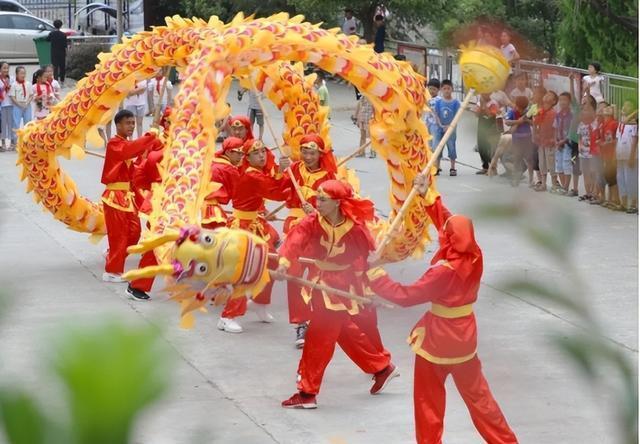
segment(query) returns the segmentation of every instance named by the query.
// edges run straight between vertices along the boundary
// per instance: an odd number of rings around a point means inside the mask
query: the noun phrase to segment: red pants
[[[488,444],[517,444],[517,439],[507,423],[497,403],[493,397],[487,382],[482,373],[480,360],[476,357],[461,364],[449,365],[437,365],[419,356],[416,356],[414,382],[414,408],[417,444],[441,444],[446,399],[445,382],[448,375],[452,375],[456,386],[470,413],[473,423],[480,434]]]
[[[287,281],[287,293],[289,316],[289,322],[292,324],[301,324],[306,322],[310,319],[311,313],[310,306],[306,304],[301,294],[302,292],[302,286],[291,281]],[[289,270],[289,274],[298,277],[302,277],[305,270],[309,267],[294,265]]]
[[[332,311],[325,308],[323,300],[312,300],[313,307],[309,326],[306,333],[303,351],[298,370],[299,377],[298,390],[310,394],[315,394],[319,392],[324,372],[332,357],[337,343],[352,361],[366,373],[374,374],[386,368],[390,363],[390,358],[379,351],[374,347],[368,337],[358,328],[350,328],[355,317],[350,316],[346,311]]]
[[[154,281],[154,277],[147,278],[143,278],[131,281],[130,286],[135,289],[146,292],[149,292],[151,289]],[[153,266],[158,265],[157,260],[153,251],[148,251],[142,255],[141,259],[139,263],[138,268],[143,268],[149,266]]]
[[[228,300],[221,314],[221,317],[233,319],[234,318],[242,316],[246,313],[247,307],[247,297],[239,297]],[[260,293],[253,299],[254,303],[266,305],[270,304],[273,281],[270,281]],[[272,269],[277,268],[277,261],[274,259],[268,259],[268,267]]]
[[[105,271],[109,273],[121,274],[124,270],[125,261],[127,256],[127,247],[137,244],[140,237],[141,229],[140,221],[136,213],[122,211],[111,207],[105,204],[103,207],[109,248],[105,266]]]

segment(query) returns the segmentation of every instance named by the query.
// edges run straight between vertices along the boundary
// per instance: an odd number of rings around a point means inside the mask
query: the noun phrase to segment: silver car
[[[7,59],[36,59],[37,57],[34,38],[46,36],[55,29],[52,24],[44,20],[29,14],[0,11],[0,60]],[[60,30],[70,35],[75,34],[72,30],[64,28]]]

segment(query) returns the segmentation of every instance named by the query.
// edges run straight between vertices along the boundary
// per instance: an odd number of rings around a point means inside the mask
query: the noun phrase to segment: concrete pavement
[[[272,310],[277,321],[272,325],[260,324],[250,312],[241,322],[246,332],[237,336],[216,331],[217,312],[199,316],[195,329],[186,332],[177,327],[178,310],[176,304],[161,301],[160,285],[155,286],[151,303],[135,303],[124,296],[124,285],[102,283],[102,246],[90,245],[86,236],[68,230],[33,203],[19,182],[14,153],[0,153],[0,286],[14,301],[8,315],[0,323],[0,379],[10,378],[33,384],[47,406],[51,401],[48,395],[56,391],[38,364],[48,349],[47,336],[59,326],[110,316],[167,326],[163,339],[175,349],[179,362],[171,394],[144,415],[135,434],[135,442],[148,444],[204,442],[250,444],[274,443],[365,444],[414,442],[412,403],[413,356],[404,339],[426,308],[380,310],[380,327],[383,339],[402,371],[383,394],[373,397],[367,393],[371,383],[338,348],[325,376],[317,411],[283,410],[278,404],[295,391],[295,374],[300,352],[293,348],[294,330],[287,323],[286,299],[282,283],[274,286]],[[613,443],[616,435],[611,394],[591,391],[568,358],[551,346],[553,334],[572,335],[581,331],[572,314],[549,302],[504,291],[504,280],[522,276],[559,286],[569,285],[564,269],[539,252],[511,223],[501,223],[475,218],[476,237],[484,252],[485,271],[476,310],[479,326],[479,354],[494,394],[521,443]],[[605,328],[607,338],[637,364],[638,336],[638,260],[637,217],[583,204],[574,199],[509,187],[499,179],[476,176],[471,168],[459,166],[459,177],[441,176],[437,185],[451,211],[476,216],[480,205],[514,200],[536,206],[542,215],[559,207],[571,212],[579,221],[578,239],[570,255],[590,290],[575,297],[591,307]],[[332,137],[338,155],[347,155],[358,143],[358,132],[349,119],[353,93],[347,86],[330,84],[332,104]],[[445,439],[447,443],[473,444],[481,441],[454,386],[449,379]],[[382,214],[389,214],[387,174],[380,158],[350,161],[362,181],[363,194],[371,196]],[[62,161],[63,168],[75,179],[84,194],[97,200],[102,190],[99,182],[101,160],[90,157],[81,162]],[[461,162],[478,166],[473,116],[464,117],[458,136],[458,150]],[[387,267],[395,278],[408,283],[420,275],[437,244],[433,242],[424,258]],[[239,105],[232,90],[229,101],[237,112],[245,112],[246,100]],[[270,105],[270,114],[279,132],[282,120]],[[128,267],[136,266],[136,258],[130,259]],[[264,141],[272,143],[268,131]]]

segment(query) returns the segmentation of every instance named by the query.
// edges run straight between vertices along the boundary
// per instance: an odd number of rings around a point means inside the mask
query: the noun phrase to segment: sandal
[[[537,192],[542,192],[547,190],[546,186],[540,182],[538,182],[533,189]]]
[[[457,176],[457,170],[455,169],[450,169],[450,176]]]
[[[443,169],[438,168],[435,174],[433,175],[438,176],[439,176],[442,170]]]
[[[588,194],[584,194],[584,195],[578,197],[579,202],[580,201],[588,200],[592,197]]]
[[[627,215],[628,214],[638,214],[638,208],[634,207],[631,207],[626,210]]]

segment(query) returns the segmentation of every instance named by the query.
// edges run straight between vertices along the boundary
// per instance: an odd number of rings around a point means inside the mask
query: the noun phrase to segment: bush
[[[102,52],[109,51],[109,45],[92,43],[86,43],[73,46],[70,48],[67,54],[66,67],[66,77],[76,80],[79,80],[95,69],[95,66],[98,62],[98,55]]]

